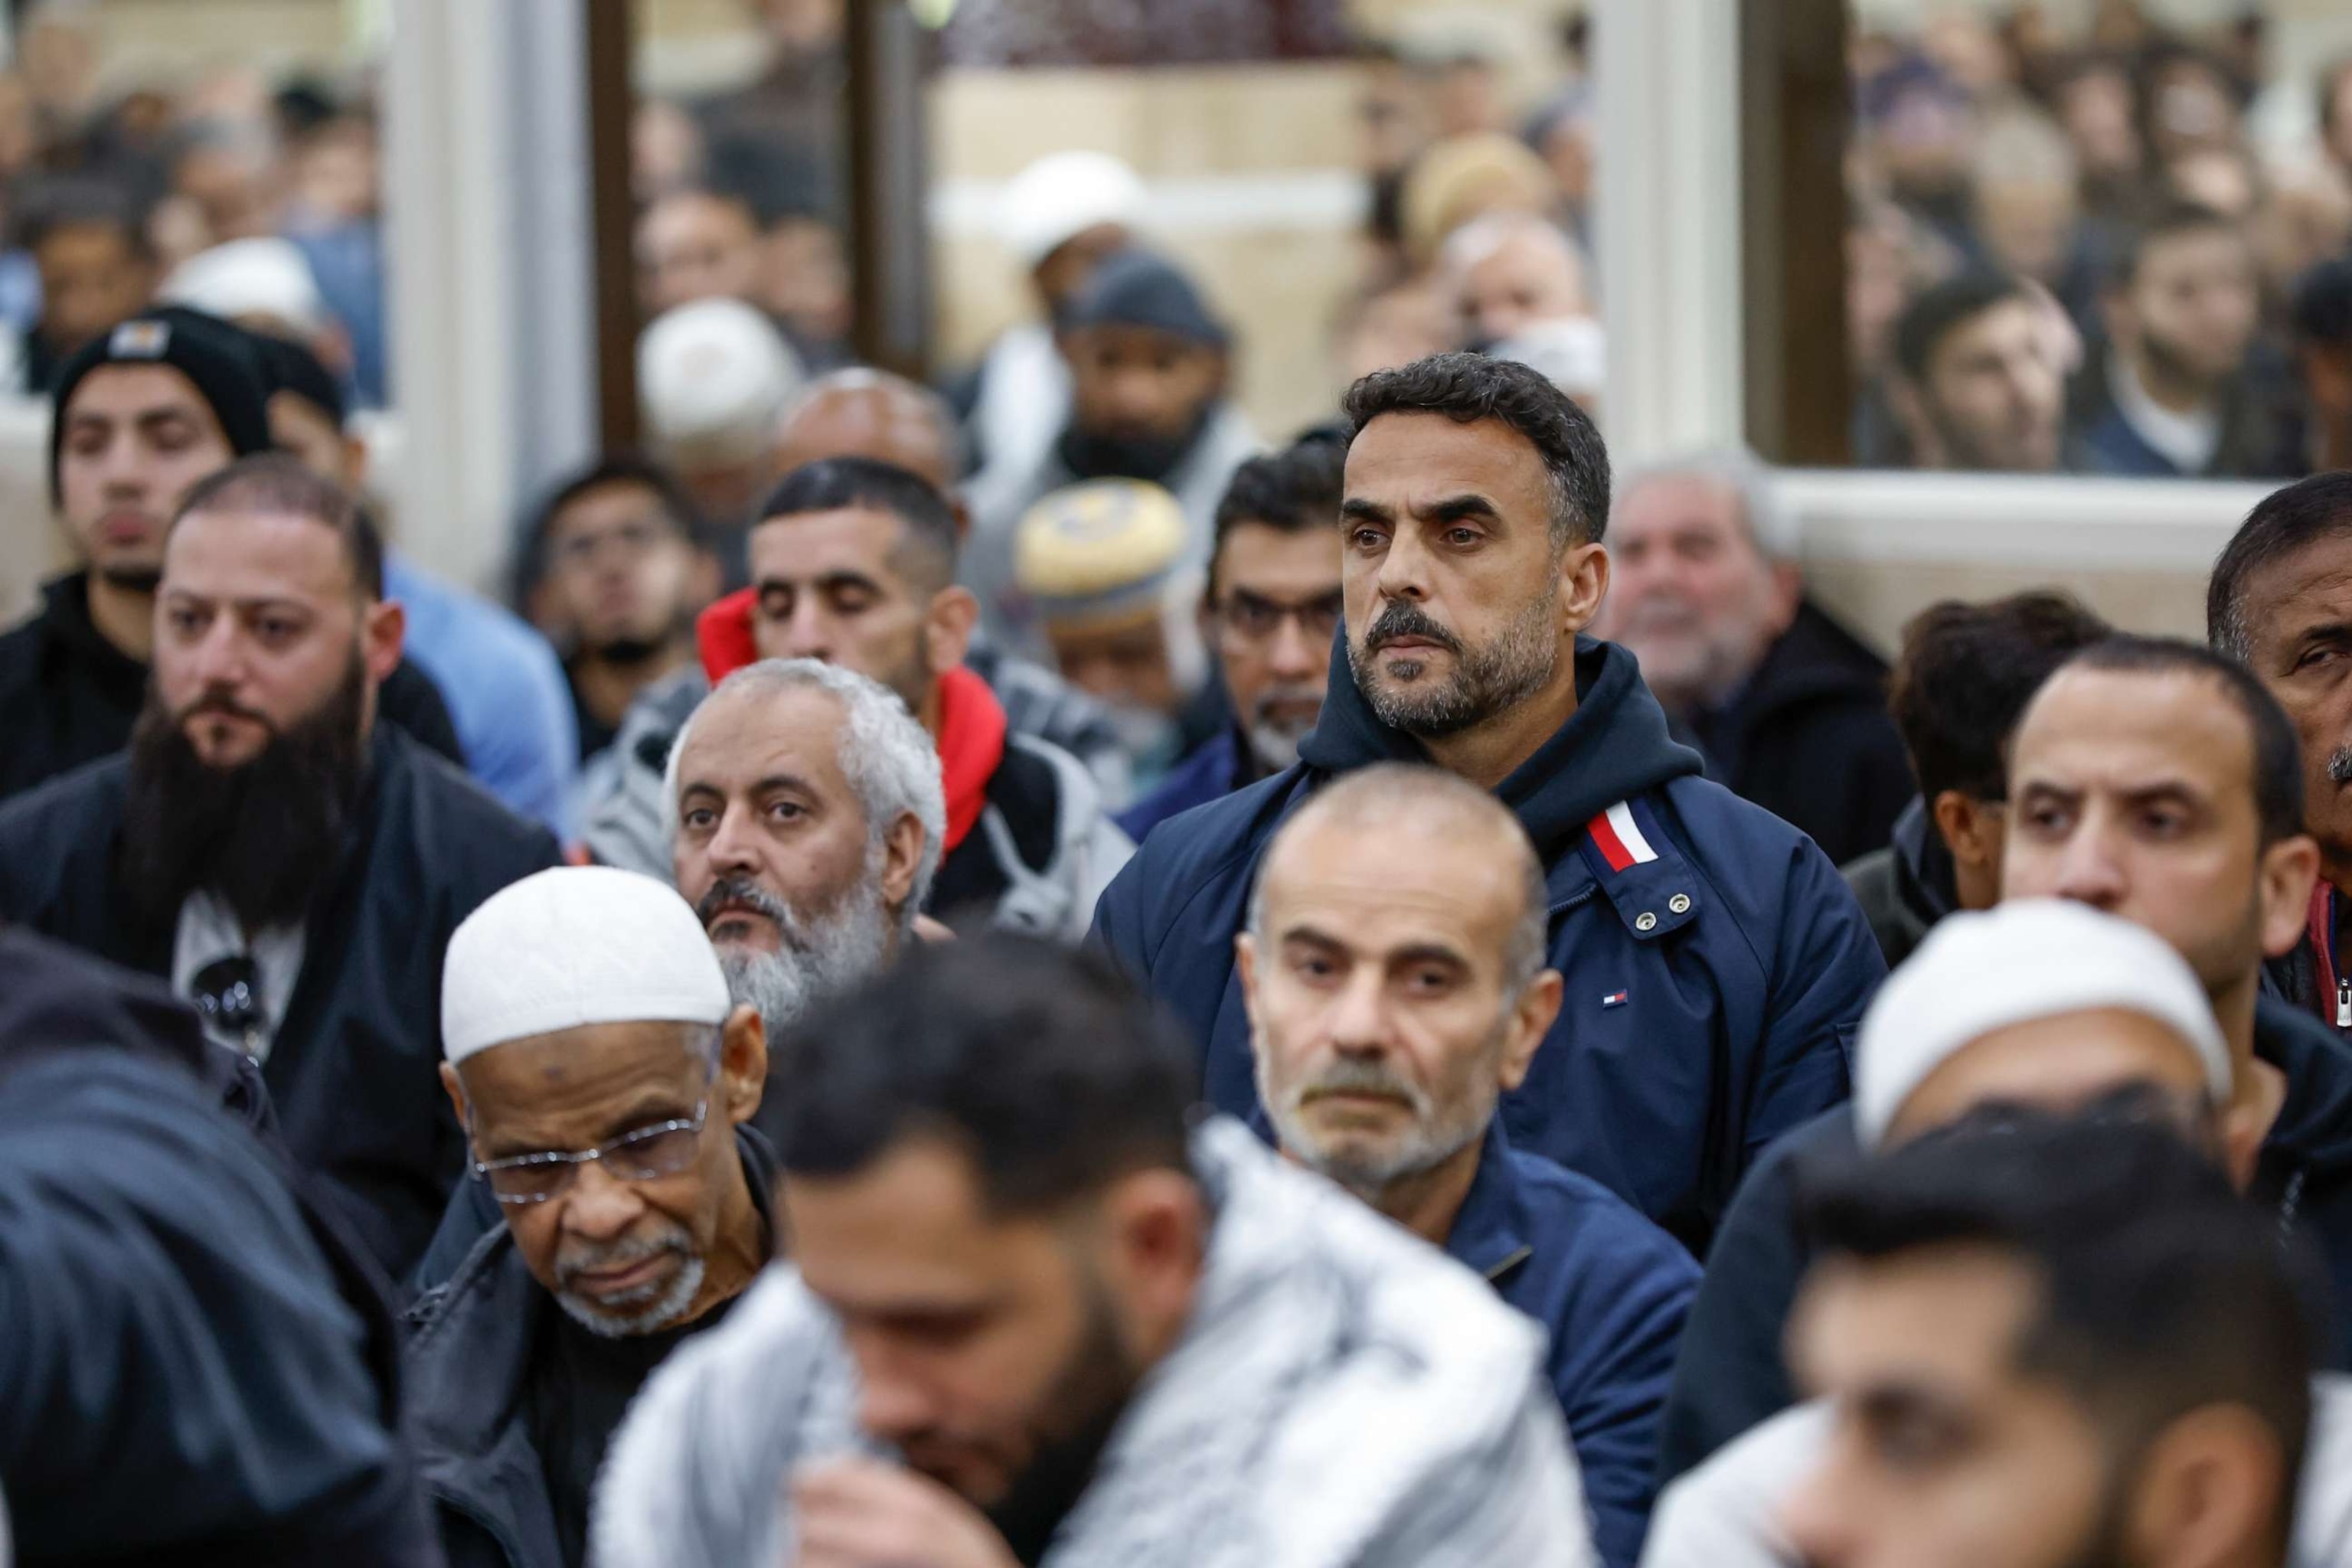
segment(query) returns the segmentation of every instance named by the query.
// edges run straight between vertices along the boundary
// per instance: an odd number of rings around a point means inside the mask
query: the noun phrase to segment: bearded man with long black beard
[[[214,1037],[258,1061],[289,1148],[386,1270],[405,1273],[430,1236],[462,1163],[462,1135],[437,1085],[439,965],[450,932],[471,909],[507,883],[560,861],[560,847],[378,716],[380,686],[400,659],[404,615],[382,595],[382,542],[344,490],[283,455],[247,458],[195,485],[163,538],[151,690],[129,752],[58,779],[0,810],[0,916],[163,977],[197,1007]]]

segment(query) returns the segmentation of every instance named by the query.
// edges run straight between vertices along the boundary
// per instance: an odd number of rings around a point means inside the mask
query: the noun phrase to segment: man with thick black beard
[[[1042,636],[1013,580],[1013,541],[1020,521],[1037,501],[1076,482],[1100,479],[1132,479],[1156,483],[1178,498],[1189,526],[1183,565],[1204,570],[1211,553],[1216,510],[1238,465],[1262,448],[1254,430],[1229,396],[1230,335],[1185,275],[1169,261],[1142,250],[1127,250],[1103,262],[1065,310],[1056,327],[1056,343],[1070,368],[1074,390],[1070,424],[1055,445],[1026,472],[981,478],[969,490],[974,524],[964,553],[962,580],[981,599],[985,626],[1006,645],[1043,658]]]
[[[290,1151],[322,1184],[371,1253],[397,1275],[425,1245],[462,1163],[463,1137],[439,1088],[439,979],[444,948],[455,925],[492,892],[561,858],[552,837],[514,817],[456,770],[378,718],[378,687],[401,657],[403,614],[382,597],[382,542],[345,491],[285,456],[240,460],[194,487],[164,538],[151,690],[128,754],[83,767],[0,807],[0,921],[18,922],[170,981],[205,1014],[211,1031],[259,1060]]]

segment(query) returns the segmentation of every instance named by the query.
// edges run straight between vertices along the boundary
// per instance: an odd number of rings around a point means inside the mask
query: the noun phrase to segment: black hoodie
[[[1792,827],[1699,776],[1698,756],[1670,740],[1665,719],[1623,648],[1582,638],[1576,651],[1578,711],[1495,792],[1522,822],[1547,868],[1552,965],[1567,978],[1567,1000],[1524,1085],[1502,1103],[1508,1139],[1601,1182],[1700,1252],[1747,1163],[1774,1138],[1846,1097],[1850,1042],[1884,968],[1862,912],[1825,858]],[[1419,741],[1381,723],[1354,683],[1342,647],[1335,656],[1321,720],[1294,769],[1162,824],[1103,896],[1094,934],[1131,977],[1171,1007],[1203,1047],[1206,1097],[1219,1108],[1246,1117],[1257,1110],[1249,1032],[1232,954],[1259,859],[1280,823],[1329,777],[1379,762],[1428,762]]]
[[[161,989],[25,931],[0,931],[0,1471],[19,1563],[313,1563],[339,1568],[438,1563],[413,1471],[394,1436],[398,1415],[383,1368],[390,1319],[353,1303],[275,1156],[220,1106],[240,1076],[205,1044],[193,1016]]]

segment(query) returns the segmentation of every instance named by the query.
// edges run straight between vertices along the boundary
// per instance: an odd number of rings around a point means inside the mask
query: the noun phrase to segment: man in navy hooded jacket
[[[1265,843],[1286,816],[1332,776],[1385,760],[1431,762],[1494,792],[1518,817],[1546,865],[1550,964],[1566,977],[1566,1000],[1523,1085],[1503,1101],[1508,1140],[1600,1181],[1701,1253],[1748,1163],[1773,1139],[1848,1095],[1848,1052],[1884,965],[1863,914],[1827,858],[1794,828],[1702,778],[1697,755],[1675,743],[1629,653],[1580,637],[1608,589],[1609,458],[1591,421],[1538,374],[1512,363],[1450,353],[1364,378],[1346,398],[1352,436],[1340,521],[1346,621],[1321,719],[1297,767],[1163,826],[1106,891],[1095,932],[1131,977],[1175,1009],[1205,1047],[1205,1089],[1218,1107],[1248,1114],[1256,1105],[1248,1029],[1232,946]]]

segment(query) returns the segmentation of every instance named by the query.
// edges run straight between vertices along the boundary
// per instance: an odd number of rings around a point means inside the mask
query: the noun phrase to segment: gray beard
[[[778,951],[720,951],[720,964],[732,1001],[757,1010],[771,1041],[819,1001],[850,988],[880,969],[886,957],[888,919],[877,880],[863,878],[833,911],[814,921],[794,917],[784,924]]]
[[[635,1337],[656,1332],[680,1320],[695,1300],[706,1277],[705,1260],[698,1255],[688,1259],[670,1286],[643,1308],[628,1313],[615,1313],[567,1292],[559,1291],[555,1300],[567,1315],[591,1332],[604,1338]]]

